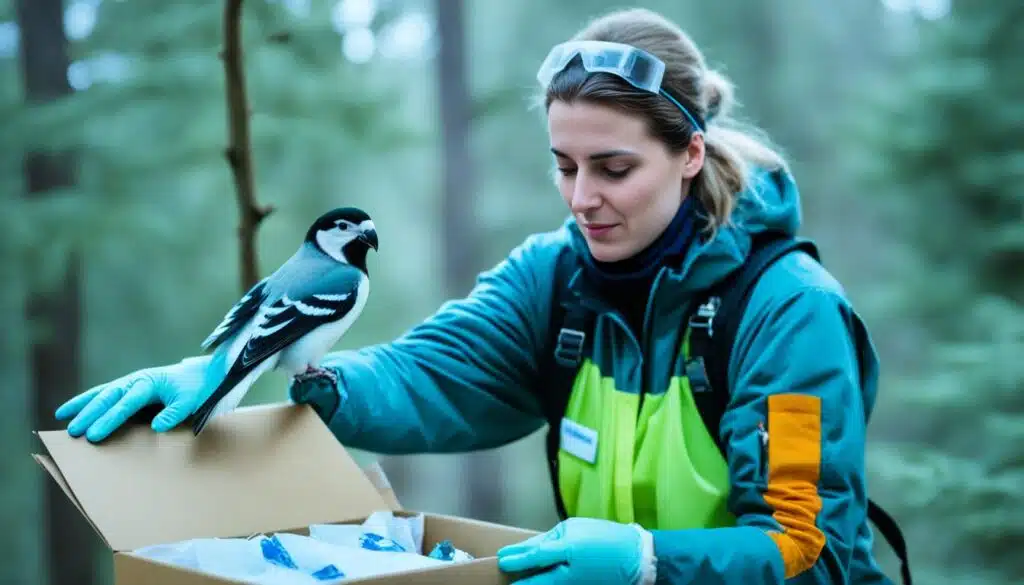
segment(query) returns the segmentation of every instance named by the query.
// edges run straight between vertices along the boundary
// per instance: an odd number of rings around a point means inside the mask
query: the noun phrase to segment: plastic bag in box
[[[319,585],[325,583],[337,583],[349,578],[377,576],[400,571],[420,569],[473,559],[470,555],[453,547],[449,541],[439,543],[429,555],[422,554],[423,516],[398,517],[389,512],[376,512],[360,525],[313,525],[309,527],[310,537],[288,533],[279,533],[248,538],[208,538],[146,547],[133,551],[138,555],[170,564],[261,585]]]

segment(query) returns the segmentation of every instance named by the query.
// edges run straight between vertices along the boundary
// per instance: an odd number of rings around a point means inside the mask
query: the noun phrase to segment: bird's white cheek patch
[[[318,232],[316,237],[319,245],[326,253],[339,262],[347,262],[342,252],[342,248],[348,243],[352,241],[355,237],[350,231],[343,232],[337,229],[323,230]]]

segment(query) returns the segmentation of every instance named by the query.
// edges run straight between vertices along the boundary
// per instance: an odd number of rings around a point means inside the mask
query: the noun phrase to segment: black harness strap
[[[591,348],[593,327],[596,316],[574,298],[569,288],[569,282],[580,265],[574,251],[567,245],[558,258],[553,283],[555,291],[550,317],[548,343],[544,350],[540,380],[540,394],[548,424],[546,439],[546,452],[558,517],[564,520],[567,516],[558,485],[558,454],[560,446],[561,421],[571,396],[572,387],[580,365]]]
[[[805,251],[818,261],[819,255],[814,243],[773,233],[755,235],[750,253],[745,263],[705,293],[703,301],[699,303],[689,320],[689,359],[686,369],[696,405],[706,427],[725,457],[726,449],[720,438],[720,422],[728,406],[730,385],[728,375],[729,358],[742,316],[751,292],[764,271],[780,258],[797,250]]]
[[[868,497],[867,504],[867,517],[872,522],[889,545],[900,562],[900,571],[902,583],[906,585],[912,585],[912,577],[910,569],[908,550],[904,536],[897,522],[889,513],[873,500]]]

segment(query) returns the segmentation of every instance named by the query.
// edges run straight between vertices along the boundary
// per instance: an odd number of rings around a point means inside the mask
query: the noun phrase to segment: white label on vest
[[[564,417],[561,422],[560,432],[561,438],[561,448],[567,452],[589,463],[593,464],[596,460],[598,436],[596,431]]]

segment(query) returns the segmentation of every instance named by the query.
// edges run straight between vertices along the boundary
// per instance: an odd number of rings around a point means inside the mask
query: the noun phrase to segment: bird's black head
[[[352,207],[344,207],[332,210],[320,216],[310,227],[306,234],[305,241],[339,262],[349,263],[367,273],[366,257],[370,248],[378,250],[378,237],[372,220],[366,212]]]

